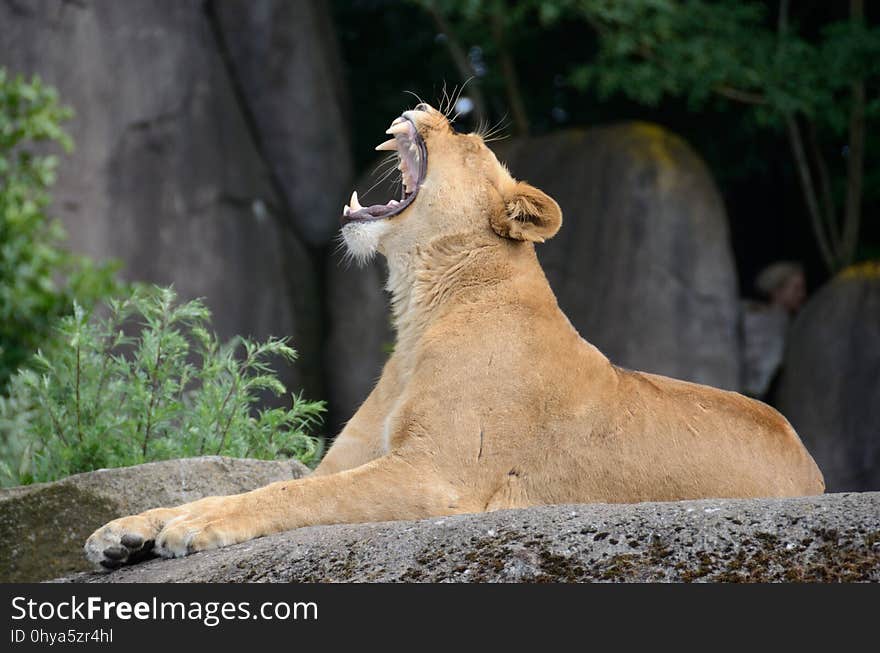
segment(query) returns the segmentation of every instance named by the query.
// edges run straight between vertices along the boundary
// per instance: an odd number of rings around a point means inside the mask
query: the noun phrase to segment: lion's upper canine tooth
[[[352,211],[356,211],[361,209],[362,207],[358,201],[357,192],[353,191],[351,198],[349,203]]]
[[[402,116],[399,116],[393,120],[391,124],[394,125],[402,122],[406,119]]]
[[[385,133],[394,135],[399,134],[409,133],[409,125],[405,122],[400,122],[402,123],[393,124],[387,129]]]
[[[396,138],[392,138],[376,146],[375,149],[377,151],[392,151],[397,150],[397,143]]]

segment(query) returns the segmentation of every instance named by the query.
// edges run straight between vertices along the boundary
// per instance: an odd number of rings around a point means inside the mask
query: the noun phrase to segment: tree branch
[[[849,149],[847,161],[847,185],[842,232],[841,258],[844,265],[851,264],[855,256],[861,217],[861,210],[864,170],[865,128],[865,86],[863,78],[852,83],[852,105],[849,126]],[[864,0],[850,0],[850,17],[853,22],[860,22],[864,21]]]
[[[837,270],[839,249],[834,245],[837,240],[833,204],[827,179],[827,169],[816,144],[812,143],[822,186],[826,214],[824,219],[818,203],[815,187],[805,151],[802,137],[795,116],[790,113],[784,113],[788,136],[811,222],[812,227],[823,261],[828,271],[833,274]],[[780,0],[777,29],[778,33],[777,54],[781,48],[782,41],[788,30],[788,22],[789,0]],[[811,136],[815,141],[815,136],[811,131]]]
[[[829,272],[834,273],[838,267],[827,236],[823,227],[823,223],[816,197],[816,193],[803,145],[803,140],[795,118],[790,114],[786,114],[785,118],[790,143],[805,200],[813,229],[823,260]]]
[[[714,92],[726,98],[742,103],[754,105],[763,105],[768,102],[761,94],[745,91],[725,85],[714,87]]]
[[[431,17],[438,31],[446,36],[446,44],[451,57],[460,75],[462,84],[467,84],[470,80],[474,80],[470,85],[469,96],[474,104],[474,122],[478,124],[484,121],[487,117],[485,100],[467,56],[463,48],[445,17],[439,9],[434,1],[430,0],[421,4]]]
[[[505,87],[513,119],[517,134],[521,136],[528,135],[530,127],[514,63],[506,44],[503,16],[504,7],[497,1],[493,3],[490,15],[491,32],[498,51],[502,74],[505,81]]]
[[[780,35],[787,31],[788,25],[788,20],[789,0],[780,0],[779,6],[778,23],[778,31]]]
[[[831,191],[830,176],[826,162],[818,143],[815,125],[812,121],[807,121],[807,128],[808,142],[815,167],[818,173],[824,221],[829,231],[831,248],[839,259],[841,252],[840,247],[841,241],[836,209],[834,205],[833,196]]]

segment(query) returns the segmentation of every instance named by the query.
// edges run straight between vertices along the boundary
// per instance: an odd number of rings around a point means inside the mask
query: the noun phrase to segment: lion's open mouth
[[[425,177],[427,169],[427,153],[425,144],[414,124],[409,118],[397,117],[386,132],[393,137],[375,148],[381,151],[396,151],[398,158],[398,169],[401,174],[401,199],[391,199],[385,204],[378,204],[364,207],[359,204],[356,190],[353,192],[349,204],[343,208],[342,223],[370,221],[389,218],[400,213],[413,202]]]

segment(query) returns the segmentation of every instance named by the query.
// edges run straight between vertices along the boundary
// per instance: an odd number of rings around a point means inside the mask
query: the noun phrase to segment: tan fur
[[[125,533],[153,541],[162,555],[182,555],[305,525],[404,519],[555,503],[665,501],[709,497],[764,497],[823,493],[823,476],[785,418],[770,407],[735,393],[614,367],[602,353],[580,337],[560,310],[537,259],[533,245],[554,235],[562,222],[558,204],[538,189],[513,179],[478,136],[456,134],[438,111],[404,113],[416,123],[428,150],[428,174],[415,200],[402,214],[374,224],[347,224],[342,233],[352,247],[374,247],[388,258],[397,344],[375,389],[343,430],[316,471],[306,479],[276,483],[245,494],[205,500],[117,520],[94,533],[85,547],[89,557],[99,563],[103,549],[117,545]]]

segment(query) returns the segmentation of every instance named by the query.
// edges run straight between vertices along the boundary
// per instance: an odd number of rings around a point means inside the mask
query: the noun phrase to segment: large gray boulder
[[[65,579],[78,582],[574,582],[596,581],[705,582],[880,581],[880,492],[766,500],[712,500],[660,503],[549,506],[415,521],[305,528],[175,560],[157,560],[109,573],[87,573]]]
[[[297,233],[310,246],[325,246],[338,231],[338,217],[353,175],[349,139],[349,125],[346,114],[347,100],[336,39],[327,3],[310,0],[251,0],[244,2],[233,0],[213,0],[207,5],[220,30],[221,46],[229,57],[235,82],[239,85],[254,122],[260,147],[271,168],[280,193],[286,202]]]
[[[299,478],[307,474],[309,469],[295,461],[267,461],[207,456],[196,458],[149,463],[132,467],[102,470],[75,475],[57,482],[10,488],[0,490],[0,582],[30,582],[42,580],[91,567],[83,558],[82,547],[89,534],[108,521],[156,507],[174,506],[207,496],[235,494],[251,490],[275,481]]]
[[[291,336],[302,357],[295,369],[284,373],[289,385],[317,398],[321,393],[321,329],[316,270],[290,211],[335,227],[338,210],[325,214],[328,190],[312,170],[278,161],[273,146],[261,151],[263,141],[285,149],[299,132],[289,127],[304,119],[306,129],[319,115],[335,115],[339,97],[306,84],[328,84],[317,71],[294,88],[286,77],[281,98],[267,98],[267,80],[257,80],[253,105],[236,89],[222,35],[202,0],[160,0],[145,2],[35,0],[0,4],[0,61],[13,74],[38,75],[59,90],[62,101],[75,109],[76,117],[66,126],[78,148],[62,160],[52,210],[67,226],[72,248],[100,259],[114,256],[125,262],[124,275],[131,279],[174,285],[183,297],[205,296],[220,335]],[[320,16],[311,22],[291,21],[276,24],[273,39],[303,46],[275,50],[280,58],[265,70],[273,74],[295,61],[305,70],[320,60],[331,46],[317,48],[323,33],[314,30]],[[345,131],[320,131],[317,140],[307,140],[308,155],[325,167],[347,143]],[[261,47],[260,35],[229,33],[229,43]],[[235,47],[244,67],[253,66],[252,56]],[[259,124],[267,133],[259,138],[252,116],[262,111]],[[302,12],[317,7],[311,3],[294,3]],[[286,103],[283,116],[277,106]]]
[[[845,270],[812,297],[798,316],[790,330],[781,374],[774,403],[792,423],[824,474],[827,488],[831,491],[880,490],[880,264],[868,263]]]

